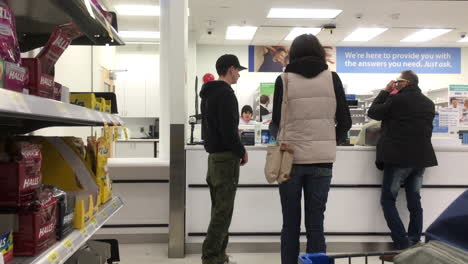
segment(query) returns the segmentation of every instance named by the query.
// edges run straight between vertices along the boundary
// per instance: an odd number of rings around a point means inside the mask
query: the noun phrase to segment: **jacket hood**
[[[200,92],[200,97],[203,99],[221,94],[221,93],[229,91],[233,91],[230,85],[224,81],[217,80],[215,81],[211,81],[204,84]]]
[[[285,72],[288,72],[295,73],[307,78],[313,78],[315,77],[324,71],[328,69],[328,65],[319,59],[315,57],[304,57],[302,58],[294,61],[287,65]]]

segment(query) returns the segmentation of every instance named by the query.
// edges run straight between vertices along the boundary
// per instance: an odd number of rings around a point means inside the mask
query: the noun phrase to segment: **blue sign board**
[[[413,47],[337,47],[337,73],[399,73],[405,70],[412,70],[419,74],[461,74],[461,48],[435,48],[425,47],[423,48]]]
[[[440,118],[438,113],[436,113],[434,118],[433,121],[433,133],[448,133],[449,131],[449,130],[448,126],[440,126],[440,121],[439,123]]]

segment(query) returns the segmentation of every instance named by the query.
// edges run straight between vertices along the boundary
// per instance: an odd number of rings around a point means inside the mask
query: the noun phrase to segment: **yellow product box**
[[[95,137],[88,137],[88,158],[92,160],[92,166],[95,177],[94,179],[96,183],[99,188],[99,193],[100,203],[103,204],[107,202],[111,199],[112,195],[112,186],[108,171],[107,165],[108,159],[110,156],[110,142],[107,137],[101,137],[97,139],[97,141]]]
[[[70,95],[70,103],[73,104],[88,108],[94,110],[99,111],[101,110],[101,106],[99,105],[97,100],[95,94],[91,93],[74,93]]]
[[[99,101],[98,103],[97,101],[95,110],[101,112],[102,112],[101,109],[102,109],[102,105]]]
[[[112,111],[112,104],[111,100],[106,100],[106,105],[105,112],[110,114]]]
[[[65,138],[55,137],[37,137],[32,139],[33,142],[41,145],[43,158],[41,171],[43,179],[41,183],[55,186],[65,191],[71,196],[75,198],[75,209],[74,228],[81,229],[94,218],[100,204],[99,189],[94,180],[94,174],[91,168],[85,161],[87,151],[83,149],[84,145],[81,139],[69,137]]]
[[[106,106],[107,104],[105,99],[100,97],[99,97],[96,99],[98,103],[100,106],[100,110],[101,112],[105,112],[106,110]]]

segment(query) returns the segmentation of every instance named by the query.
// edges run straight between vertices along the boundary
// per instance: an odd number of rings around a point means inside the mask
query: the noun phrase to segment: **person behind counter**
[[[252,125],[256,123],[256,122],[252,120],[253,112],[253,110],[251,106],[250,105],[246,105],[242,107],[241,114],[240,123],[244,125]]]
[[[300,239],[302,189],[304,190],[305,204],[305,223],[307,235],[307,253],[326,252],[323,222],[332,175],[332,167],[336,157],[336,144],[345,141],[352,122],[343,87],[340,79],[337,73],[329,71],[326,62],[326,55],[323,47],[315,36],[310,34],[305,34],[298,37],[293,41],[290,52],[291,63],[286,67],[285,73],[278,77],[275,84],[272,121],[270,125],[271,134],[278,139],[278,143],[286,143],[294,149],[294,161],[290,179],[279,185],[282,209],[283,221],[281,236],[281,264],[288,264],[297,263],[299,252]],[[288,108],[286,116],[282,116],[282,104],[284,95],[288,97]],[[288,130],[277,135],[280,125]],[[284,94],[283,87],[288,84],[288,93]]]
[[[377,96],[368,112],[369,117],[376,120],[382,121],[381,130],[381,137],[377,145],[377,153],[376,164],[379,169],[384,170],[381,198],[381,203],[386,221],[391,233],[392,239],[397,249],[405,249],[419,242],[422,233],[423,221],[423,212],[420,193],[425,168],[438,165],[431,141],[435,108],[434,104],[430,99],[423,95],[418,85],[418,76],[412,71],[403,71],[397,81],[390,81],[385,89]],[[398,193],[403,182],[406,192],[407,204],[410,214],[410,221],[407,233],[395,205]],[[392,261],[392,256],[385,256],[383,260]],[[394,89],[398,89],[398,93],[394,95],[389,94]]]
[[[266,122],[269,120],[271,120],[271,113],[268,109],[268,107],[270,103],[270,97],[267,95],[261,95],[260,98],[260,122]]]
[[[238,132],[239,121],[238,102],[231,85],[236,83],[240,77],[239,72],[247,68],[241,66],[238,59],[235,55],[223,55],[216,61],[216,68],[220,80],[205,83],[201,89],[202,137],[204,141],[205,150],[209,153],[208,162],[207,182],[209,186],[212,204],[211,209],[211,218],[202,249],[202,264],[210,264],[229,263],[229,259],[226,254],[226,249],[228,242],[228,233],[233,213],[234,203],[239,177],[240,165],[245,165],[248,161],[248,155],[240,140]]]

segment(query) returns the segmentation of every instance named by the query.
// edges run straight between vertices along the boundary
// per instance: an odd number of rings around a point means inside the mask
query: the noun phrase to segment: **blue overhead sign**
[[[429,48],[407,47],[402,48],[396,47],[337,47],[337,73],[399,73],[405,70],[412,70],[419,74],[461,74],[461,48]]]

